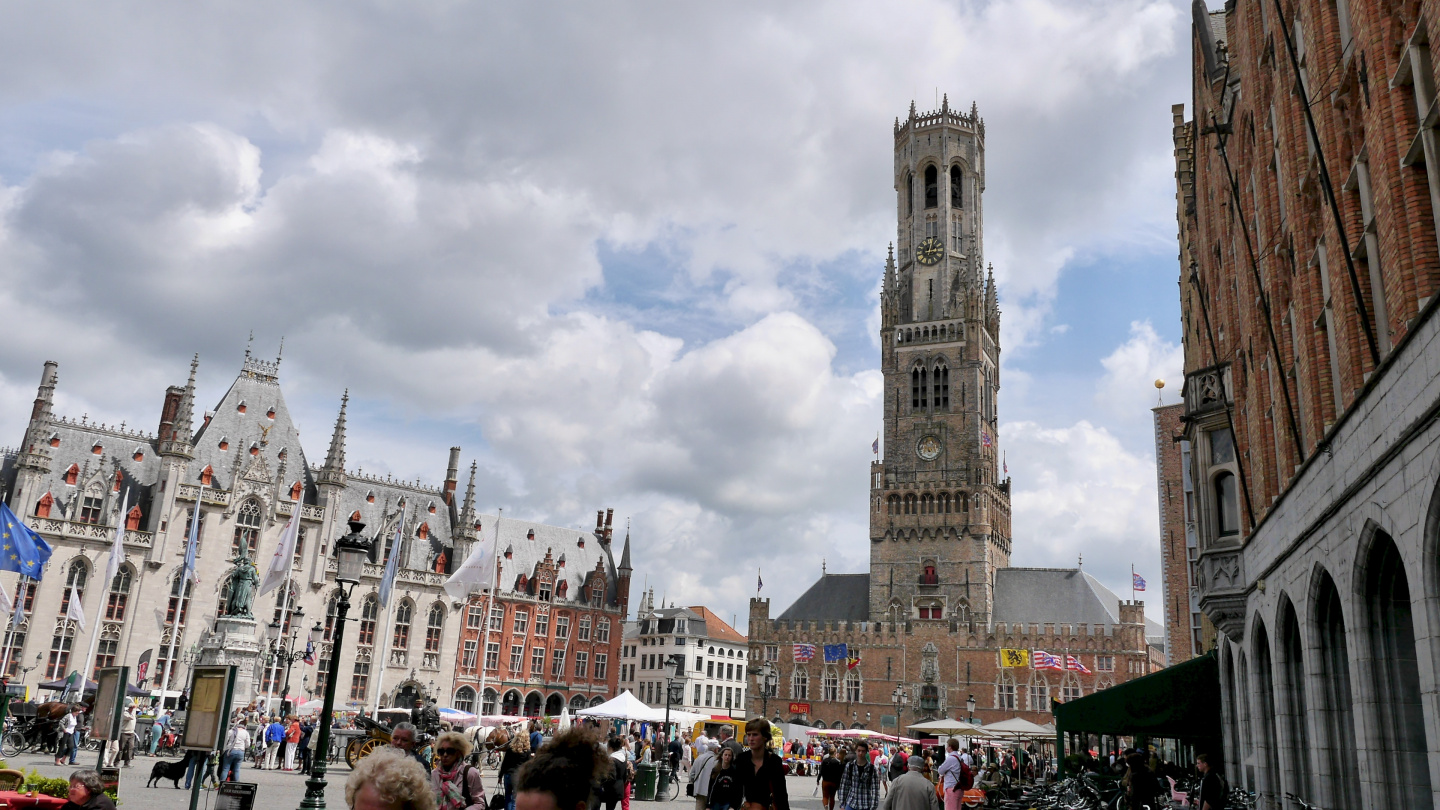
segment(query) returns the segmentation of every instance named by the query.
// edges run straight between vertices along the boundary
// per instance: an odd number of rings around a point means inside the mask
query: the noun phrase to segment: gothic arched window
[[[408,643],[413,611],[413,606],[409,599],[403,599],[397,608],[394,621],[393,649],[404,650],[408,649]]]
[[[900,514],[900,496],[892,494],[887,498],[887,513],[891,515]]]
[[[368,647],[374,645],[375,631],[379,608],[377,596],[373,593],[366,596],[362,603],[357,644]]]
[[[935,367],[933,374],[933,400],[937,408],[945,410],[949,409],[949,390],[948,367],[942,362]]]
[[[996,688],[995,708],[1014,711],[1016,707],[1016,687],[1014,676],[1007,670],[1002,669]]]
[[[122,565],[111,582],[108,597],[105,615],[106,621],[124,622],[128,603],[128,598],[131,590],[134,572],[132,567],[127,563]]]
[[[953,208],[959,208],[963,207],[962,174],[960,167],[957,165],[953,165],[950,170],[950,203]]]
[[[924,175],[925,177],[925,208],[929,209],[937,207],[938,203],[938,169],[933,165],[926,167]]]
[[[261,511],[258,501],[252,498],[244,502],[237,512],[235,532],[232,541],[232,555],[241,555],[253,559],[255,555],[261,522]]]
[[[924,367],[918,366],[912,370],[912,409],[922,409],[927,407],[928,399],[927,372]]]
[[[443,605],[437,602],[430,609],[428,614],[425,647],[426,652],[439,652],[441,644],[445,614],[445,609]]]
[[[166,625],[182,628],[185,624],[193,583],[189,578],[183,576],[183,570],[180,570],[173,576],[166,616]]]
[[[844,691],[845,701],[849,703],[857,703],[862,702],[862,680],[858,668],[848,670],[844,678]]]
[[[917,497],[912,493],[905,496],[904,505],[904,514],[915,514],[917,511]]]
[[[792,674],[792,698],[796,700],[804,700],[808,699],[808,673],[803,667],[797,667]]]
[[[840,698],[839,677],[837,672],[834,666],[827,666],[824,673],[823,680],[823,700],[830,702],[839,702]]]
[[[906,216],[913,216],[914,188],[914,179],[913,174],[907,172],[906,179]]]
[[[1216,476],[1214,480],[1214,495],[1216,503],[1218,532],[1220,536],[1231,536],[1239,534],[1239,517],[1237,505],[1237,491],[1235,475],[1227,471]]]
[[[933,495],[929,493],[925,493],[921,496],[920,503],[920,510],[921,514],[931,514],[935,513],[935,501]]]
[[[950,494],[946,492],[941,492],[937,497],[939,513],[946,514],[951,513],[951,499]]]

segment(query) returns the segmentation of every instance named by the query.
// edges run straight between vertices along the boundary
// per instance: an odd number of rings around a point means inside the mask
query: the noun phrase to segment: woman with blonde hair
[[[506,745],[498,775],[502,782],[506,797],[506,810],[515,810],[516,796],[514,786],[515,772],[532,757],[528,735],[518,730],[510,736]]]
[[[471,744],[462,733],[449,731],[441,734],[435,743],[437,762],[431,773],[431,784],[437,799],[437,810],[485,810],[486,798],[480,769],[464,762],[471,750]]]
[[[423,767],[402,750],[391,748],[380,748],[360,760],[346,781],[345,794],[347,804],[351,810],[437,810],[434,794],[431,790]]]

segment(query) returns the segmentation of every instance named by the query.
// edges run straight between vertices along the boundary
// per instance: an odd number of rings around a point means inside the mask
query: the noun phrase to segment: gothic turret
[[[158,451],[163,456],[177,456],[188,459],[193,457],[193,411],[196,373],[198,369],[198,352],[192,358],[189,376],[186,385],[182,388],[173,387],[168,389],[165,404],[162,410]]]
[[[628,617],[628,596],[632,574],[630,533],[627,527],[620,563],[617,569],[617,593],[622,615]]]
[[[316,483],[321,486],[332,485],[344,488],[348,480],[345,470],[345,448],[346,410],[348,403],[348,389],[345,390],[333,430],[332,437],[324,464],[316,476]]]
[[[33,405],[24,445],[17,461],[18,467],[36,472],[43,475],[49,473],[51,456],[49,444],[49,431],[53,418],[53,401],[55,389],[58,382],[58,363],[54,361],[46,361],[43,367],[42,376]]]

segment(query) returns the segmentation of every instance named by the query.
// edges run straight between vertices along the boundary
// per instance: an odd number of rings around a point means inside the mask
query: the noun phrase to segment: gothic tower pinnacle
[[[342,396],[341,405],[335,423],[329,448],[323,465],[316,476],[317,485],[330,485],[345,486],[347,479],[345,468],[345,448],[346,410],[348,403],[348,387]]]
[[[893,253],[887,257],[881,301],[881,363],[885,379],[883,459],[872,464],[870,612],[872,621],[985,621],[991,612],[993,572],[1010,564],[1009,485],[999,480],[995,403],[999,385],[998,306],[993,278],[983,261],[983,193],[985,189],[985,128],[973,103],[969,114],[950,107],[947,94],[937,111],[921,112],[914,107],[894,128],[894,172],[898,224]]]

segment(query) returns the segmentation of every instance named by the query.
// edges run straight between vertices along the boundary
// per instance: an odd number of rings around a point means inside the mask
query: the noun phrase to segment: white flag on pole
[[[128,517],[127,509],[128,505],[128,487],[122,497],[122,502],[106,570],[105,587],[108,588],[118,573],[125,555],[124,548],[124,539]]]
[[[378,595],[381,606],[388,608],[389,599],[393,590],[394,583],[398,570],[398,560],[402,551],[404,520],[404,509],[402,504],[401,517],[397,524],[391,550],[388,557],[380,583]]]
[[[81,631],[86,630],[86,625],[83,607],[80,596],[77,589],[72,584],[69,601],[66,613],[67,618],[76,622]]]
[[[477,542],[464,562],[444,584],[444,589],[452,599],[463,600],[476,590],[494,587],[496,566],[495,555],[497,538],[483,539]]]
[[[264,595],[285,582],[291,569],[298,537],[301,507],[297,501],[292,517],[283,529],[280,540],[257,595]]]

